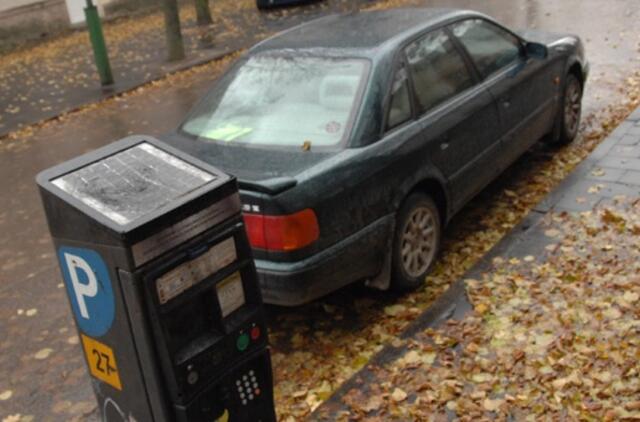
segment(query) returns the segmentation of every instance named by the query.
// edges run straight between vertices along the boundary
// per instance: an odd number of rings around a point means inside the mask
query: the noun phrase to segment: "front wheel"
[[[550,144],[563,145],[568,144],[574,140],[578,132],[581,117],[582,101],[582,86],[577,77],[573,74],[568,74],[566,77],[564,93],[558,112],[556,119],[556,125],[557,129],[555,138],[548,140]]]
[[[392,289],[399,291],[409,291],[415,289],[423,284],[426,276],[430,271],[438,255],[441,239],[441,223],[438,209],[431,197],[421,193],[413,193],[405,201],[398,213],[394,237],[392,261]]]

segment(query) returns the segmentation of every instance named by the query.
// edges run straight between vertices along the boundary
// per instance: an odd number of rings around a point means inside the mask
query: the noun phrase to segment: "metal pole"
[[[97,69],[103,86],[113,84],[113,78],[101,24],[99,14],[97,9],[91,0],[86,0],[87,5],[84,10],[88,29],[93,50]]]

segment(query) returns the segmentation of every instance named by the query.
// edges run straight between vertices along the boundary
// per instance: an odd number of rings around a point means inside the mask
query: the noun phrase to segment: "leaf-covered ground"
[[[620,197],[595,210],[577,214],[557,213],[546,216],[547,235],[550,242],[543,256],[495,258],[493,270],[478,280],[466,280],[469,296],[475,311],[461,321],[451,321],[440,329],[427,329],[408,342],[407,352],[398,359],[378,369],[376,375],[382,381],[363,390],[353,389],[344,399],[352,409],[344,418],[371,420],[444,420],[458,417],[462,420],[570,420],[607,421],[640,419],[640,233],[640,199]]]

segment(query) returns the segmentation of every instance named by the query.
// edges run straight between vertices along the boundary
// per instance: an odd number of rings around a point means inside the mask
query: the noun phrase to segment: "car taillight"
[[[310,209],[306,209],[296,213],[288,215],[271,216],[267,215],[244,213],[244,219],[248,236],[252,247],[262,249],[277,251],[290,251],[302,248],[312,243],[319,238],[319,229],[317,219],[315,213]]]

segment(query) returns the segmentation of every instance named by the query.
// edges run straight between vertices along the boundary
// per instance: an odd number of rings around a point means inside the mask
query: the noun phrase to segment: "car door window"
[[[437,30],[410,44],[405,50],[414,87],[415,93],[421,112],[425,112],[473,85],[473,81],[465,62],[458,50],[445,31]]]
[[[451,29],[453,33],[465,47],[483,77],[486,77],[515,61],[520,56],[521,50],[521,46],[519,41],[515,36],[493,24],[483,19],[470,19],[452,25]]]
[[[386,129],[389,130],[396,127],[409,120],[412,116],[411,106],[407,73],[405,68],[403,65],[396,73],[393,80]]]

